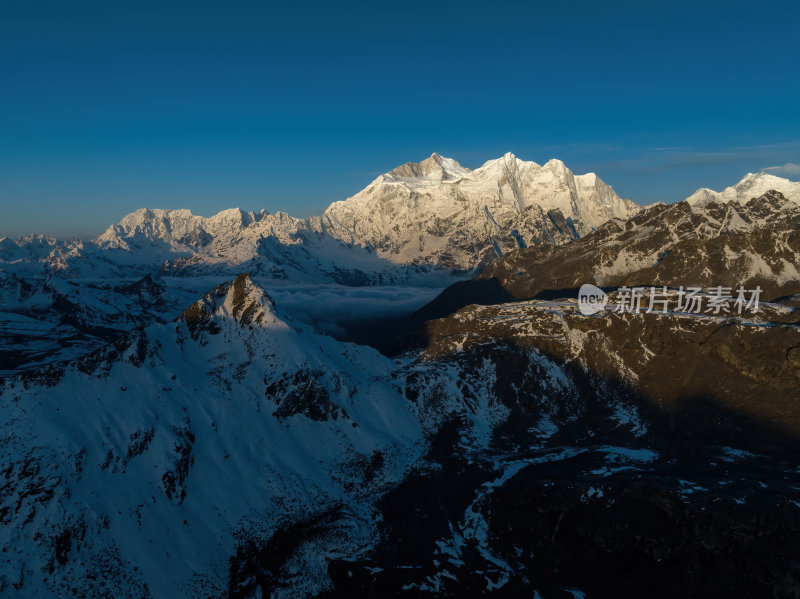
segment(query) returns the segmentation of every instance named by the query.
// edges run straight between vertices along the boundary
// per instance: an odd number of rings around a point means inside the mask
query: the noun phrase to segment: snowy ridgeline
[[[521,160],[509,153],[472,171],[437,153],[419,163],[407,163],[382,175],[353,197],[331,204],[322,215],[299,219],[281,212],[226,210],[206,219],[187,210],[140,209],[123,218],[92,241],[60,241],[44,236],[0,240],[0,270],[24,276],[51,274],[68,278],[140,277],[156,271],[178,275],[234,275],[246,271],[259,276],[309,282],[333,282],[351,285],[398,283],[441,280],[449,274],[474,272],[508,251],[540,244],[560,245],[581,238],[610,220],[625,221],[639,212],[643,207],[620,197],[593,173],[575,175],[558,159],[542,165]],[[712,202],[743,202],[775,189],[794,203],[800,202],[800,184],[763,173],[748,175],[736,185],[721,192],[701,188],[687,200],[693,206],[701,207]]]
[[[509,153],[472,171],[436,154],[421,163],[408,163],[375,179],[367,188],[345,201],[333,203],[321,216],[298,219],[284,213],[248,212],[237,209],[225,210],[207,219],[185,210],[140,209],[128,215],[92,241],[60,242],[45,236],[0,240],[0,268],[19,274],[55,273],[64,276],[98,277],[142,275],[159,269],[174,274],[231,274],[233,269],[276,278],[354,284],[400,282],[430,275],[430,270],[473,271],[505,251],[538,243],[562,243],[580,237],[611,218],[628,218],[640,207],[619,197],[593,173],[576,176],[561,162],[554,159],[542,166],[520,160]]]

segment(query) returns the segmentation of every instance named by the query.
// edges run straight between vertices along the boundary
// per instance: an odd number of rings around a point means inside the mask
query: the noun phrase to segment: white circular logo
[[[578,307],[580,312],[585,315],[592,315],[604,310],[608,301],[608,296],[603,290],[591,284],[584,284],[579,288],[578,303]]]

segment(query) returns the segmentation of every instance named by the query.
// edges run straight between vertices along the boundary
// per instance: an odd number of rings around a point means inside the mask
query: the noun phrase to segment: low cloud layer
[[[319,330],[331,334],[341,334],[348,323],[359,321],[407,315],[416,310],[436,297],[446,285],[455,281],[451,278],[438,285],[420,286],[377,286],[351,287],[335,284],[298,283],[254,277],[254,281],[264,289],[274,301],[279,313],[310,324]],[[180,299],[183,305],[188,306],[213,288],[232,277],[169,277],[164,279],[173,295]]]
[[[369,287],[350,287],[339,285],[305,285],[301,286],[272,286],[267,290],[280,311],[300,320],[310,323],[321,331],[332,333],[342,332],[342,325],[355,321],[400,316],[414,311],[433,299],[440,293],[441,288],[421,287],[395,287],[391,286]]]

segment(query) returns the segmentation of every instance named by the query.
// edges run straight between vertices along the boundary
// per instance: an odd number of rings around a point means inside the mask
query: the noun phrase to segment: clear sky
[[[622,195],[640,203],[681,200],[700,186],[724,188],[751,171],[790,164],[772,172],[800,180],[800,131],[800,2],[681,2],[677,1],[591,2],[289,2],[39,2],[35,0],[1,0],[0,5],[0,236],[40,232],[61,236],[93,236],[137,207],[187,208],[206,216],[225,208],[283,210],[297,216],[320,212],[328,203],[355,194],[379,174],[407,161],[424,159],[435,151],[473,168],[508,151],[540,163],[557,156],[576,172],[594,171]]]

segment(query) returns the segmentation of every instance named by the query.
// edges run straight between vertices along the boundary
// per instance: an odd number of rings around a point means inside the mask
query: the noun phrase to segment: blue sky
[[[89,237],[138,207],[188,208],[206,216],[228,207],[280,210],[299,216],[320,212],[329,203],[356,193],[378,175],[405,161],[423,159],[436,150],[473,168],[508,151],[540,163],[557,156],[576,172],[595,171],[623,196],[641,203],[680,200],[701,186],[720,188],[737,182],[746,172],[800,162],[800,50],[797,41],[799,2],[555,2],[485,3],[451,2],[358,3],[170,2],[103,3],[6,0],[0,4],[0,236],[38,232]],[[800,168],[771,171],[800,180]]]

